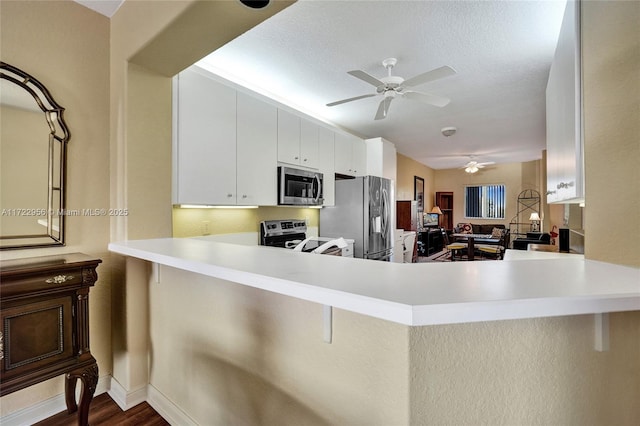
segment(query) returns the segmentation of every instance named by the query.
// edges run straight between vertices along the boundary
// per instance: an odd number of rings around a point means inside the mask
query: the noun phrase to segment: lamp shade
[[[532,212],[529,219],[531,221],[540,221],[541,219],[538,213],[536,212]]]
[[[442,210],[437,206],[434,206],[431,211],[431,213],[433,213],[441,215],[443,214]]]

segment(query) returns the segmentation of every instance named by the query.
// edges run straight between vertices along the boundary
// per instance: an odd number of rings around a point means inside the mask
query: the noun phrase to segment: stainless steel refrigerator
[[[335,206],[323,207],[320,212],[319,234],[323,237],[330,237],[335,238],[342,237],[355,240],[354,247],[354,257],[386,261],[390,261],[393,248],[393,229],[395,225],[394,210],[394,197],[392,180],[374,176],[365,176],[352,179],[335,180]]]

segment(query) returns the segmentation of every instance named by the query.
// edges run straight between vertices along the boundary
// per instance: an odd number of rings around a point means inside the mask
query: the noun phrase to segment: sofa
[[[493,238],[487,239],[476,239],[477,243],[486,244],[497,244],[502,246],[506,249],[509,242],[509,231],[504,224],[482,224],[462,223],[458,223],[456,227],[452,230],[454,234],[462,234],[466,233],[469,234],[493,235]],[[498,238],[494,233],[494,229],[498,229],[501,230],[501,234]],[[495,239],[499,239],[499,242],[496,243]]]
[[[526,234],[526,238],[517,238],[513,240],[513,249],[520,250],[527,250],[529,244],[538,244],[549,245],[551,240],[550,234],[546,233],[541,233],[531,232]]]

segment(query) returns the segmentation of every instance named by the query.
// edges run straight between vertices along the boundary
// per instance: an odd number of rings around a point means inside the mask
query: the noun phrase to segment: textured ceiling
[[[309,114],[349,130],[365,138],[382,136],[395,144],[398,152],[436,169],[460,167],[470,160],[499,163],[528,161],[540,158],[545,145],[545,88],[566,1],[486,0],[393,1],[389,0],[298,0],[298,2],[214,52],[199,63],[203,67]],[[387,74],[381,63],[388,56],[399,60],[392,73],[406,79],[443,65],[451,66],[457,71],[456,75],[417,86],[414,90],[447,97],[452,100],[446,107],[439,108],[404,98],[394,99],[386,119],[375,121],[374,117],[381,98],[377,96],[332,107],[324,106],[330,102],[376,92],[374,87],[349,75],[347,71],[360,69],[380,79]],[[122,0],[75,0],[109,17],[116,12]],[[458,128],[455,136],[443,137],[440,129],[451,126]]]
[[[322,1],[300,0],[294,4],[206,57],[199,65],[310,114],[350,130],[364,137],[383,137],[394,143],[399,152],[436,169],[461,167],[473,156],[480,162],[518,162],[539,159],[545,146],[545,88],[566,1]],[[389,56],[399,60],[392,73],[406,79],[443,65],[451,66],[457,71],[456,75],[417,86],[415,90],[448,97],[452,100],[446,107],[440,108],[403,98],[393,100],[387,119],[373,121],[381,97],[377,96],[332,107],[324,106],[330,102],[375,92],[375,87],[349,75],[347,71],[360,69],[378,78],[387,74],[380,62]],[[455,126],[458,130],[454,136],[444,137],[439,130],[445,126]]]

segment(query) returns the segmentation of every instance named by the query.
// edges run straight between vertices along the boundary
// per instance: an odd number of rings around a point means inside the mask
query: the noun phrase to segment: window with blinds
[[[505,185],[483,185],[479,186],[465,186],[465,218],[498,219],[505,219]]]

